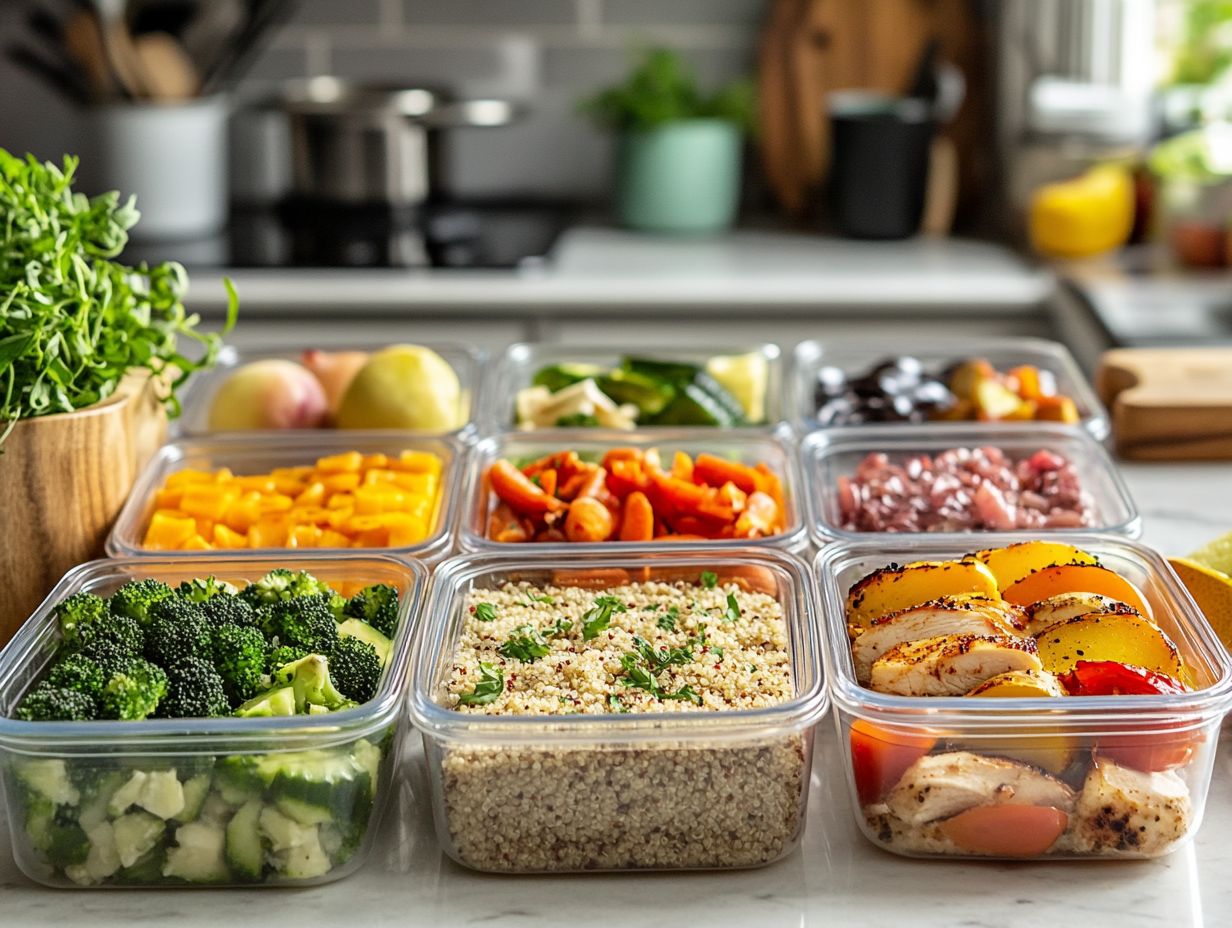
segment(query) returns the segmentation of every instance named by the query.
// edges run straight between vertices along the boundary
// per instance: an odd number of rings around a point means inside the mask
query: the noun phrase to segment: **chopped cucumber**
[[[95,883],[100,882],[115,873],[120,867],[120,858],[116,844],[113,823],[105,821],[93,826],[86,832],[89,842],[89,850],[84,863],[85,871],[90,881]]]
[[[259,822],[263,803],[254,799],[242,806],[231,819],[226,828],[225,860],[230,867],[239,877],[248,880],[260,879],[264,858]]]
[[[18,778],[23,784],[36,793],[45,797],[57,805],[76,805],[80,799],[80,792],[72,783],[69,778],[65,761],[59,758],[49,758],[36,760],[22,761],[15,765],[15,771]]]
[[[88,828],[110,817],[109,808],[111,800],[116,792],[127,780],[126,774],[119,770],[114,770],[100,776],[91,788],[83,792],[77,818],[83,828]]]
[[[90,847],[89,838],[78,822],[73,820],[66,810],[58,814],[55,805],[44,797],[36,797],[27,806],[25,829],[33,847],[54,865],[62,867],[85,863]]]
[[[369,644],[375,649],[383,667],[387,665],[389,660],[392,644],[391,640],[370,625],[358,619],[349,619],[338,625],[338,631],[341,636],[357,638]]]
[[[174,817],[179,823],[185,823],[196,820],[200,815],[210,788],[211,777],[207,774],[200,774],[190,778],[183,783],[184,806]]]
[[[224,855],[226,840],[224,827],[217,823],[197,821],[178,826],[175,833],[176,846],[168,849],[163,869],[164,877],[181,879],[193,883],[216,883],[229,881],[231,875]]]
[[[713,426],[728,427],[737,424],[727,413],[707,392],[693,383],[685,385],[673,401],[658,415],[654,417],[653,424],[660,425]]]
[[[322,846],[319,837],[314,829],[310,840],[275,855],[275,865],[288,879],[310,879],[322,876],[332,869],[332,862]]]
[[[130,778],[114,792],[108,802],[108,814],[113,818],[120,816],[140,799],[144,785],[149,776],[145,771],[137,770],[132,772]]]
[[[663,361],[640,357],[626,357],[622,361],[619,369],[644,377],[665,382],[674,386],[679,387],[691,382],[701,370],[699,366],[683,362]]]
[[[163,837],[166,823],[160,818],[147,812],[138,811],[123,815],[112,823],[114,839],[121,866],[125,868],[131,867],[154,847]]]
[[[701,389],[720,407],[724,410],[733,425],[741,425],[746,423],[746,412],[744,406],[725,388],[713,377],[705,371],[700,371],[693,380],[693,386]]]
[[[261,790],[248,785],[231,782],[220,781],[217,785],[217,796],[224,802],[232,807],[241,807],[253,799],[260,798]]]
[[[532,380],[533,385],[546,387],[550,392],[555,393],[562,389],[584,380],[593,378],[603,373],[603,368],[597,365],[578,363],[561,363],[554,365],[546,366],[535,373]]]
[[[293,820],[303,825],[309,826],[325,824],[333,820],[333,815],[328,807],[314,805],[289,797],[279,797],[276,801],[277,809]]]
[[[648,417],[660,413],[676,395],[676,390],[670,382],[630,371],[616,369],[609,374],[596,379],[596,384],[600,390],[618,404],[632,404],[638,408],[642,417]]]
[[[164,820],[176,817],[185,807],[185,798],[183,784],[179,781],[175,769],[154,771],[148,774],[142,786],[141,793],[135,804]]]
[[[154,884],[163,882],[162,870],[165,863],[166,849],[166,830],[161,839],[148,851],[130,866],[120,869],[114,876],[115,882],[133,885],[143,885]]]
[[[316,831],[316,827],[299,823],[272,806],[266,806],[260,811],[259,822],[259,830],[262,837],[266,839],[274,852],[285,851],[308,842]]]

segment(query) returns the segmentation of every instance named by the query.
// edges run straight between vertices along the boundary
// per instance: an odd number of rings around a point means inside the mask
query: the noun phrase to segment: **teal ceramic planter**
[[[735,217],[739,201],[742,153],[742,132],[733,122],[717,119],[701,119],[676,122],[648,131],[626,131],[619,137],[615,205],[617,219],[628,228],[650,231],[689,234],[713,233],[730,227]]]

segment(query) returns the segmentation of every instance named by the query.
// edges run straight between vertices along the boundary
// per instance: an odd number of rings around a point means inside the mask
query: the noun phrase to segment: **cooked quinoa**
[[[811,748],[811,730],[755,740],[591,744],[445,745],[440,756],[443,809],[454,854],[465,863],[479,869],[508,872],[746,867],[769,863],[789,851],[800,833]],[[491,715],[547,715],[756,709],[781,703],[794,696],[785,621],[777,599],[731,586],[651,582],[595,590],[511,584],[497,590],[474,590],[466,601],[467,616],[445,685],[445,703],[463,713]],[[526,639],[526,624],[540,632],[544,656],[525,662],[500,651],[510,639]],[[582,629],[613,603],[606,628],[587,641]],[[638,676],[645,687],[629,686],[629,667],[662,672]],[[492,700],[459,705],[460,696],[487,692]],[[499,669],[505,686],[497,695],[490,678]],[[489,664],[487,691],[480,663]],[[693,697],[662,698],[685,691]]]
[[[647,582],[601,590],[511,583],[498,590],[472,590],[466,601],[467,617],[446,684],[450,706],[462,712],[490,715],[550,715],[624,712],[725,711],[765,708],[791,699],[793,691],[786,627],[780,602],[770,595],[745,591],[737,586]],[[483,678],[481,662],[503,675],[505,691],[491,703],[460,704],[462,694],[472,693]],[[538,633],[549,653],[529,661],[508,656],[500,650],[511,640],[535,639],[526,626]],[[639,651],[638,637],[657,653],[677,660],[653,675],[659,692],[673,698],[662,698],[634,683],[658,668]],[[611,602],[608,626],[588,641],[584,637],[587,617],[602,609]],[[632,673],[622,663],[622,659],[635,664]]]

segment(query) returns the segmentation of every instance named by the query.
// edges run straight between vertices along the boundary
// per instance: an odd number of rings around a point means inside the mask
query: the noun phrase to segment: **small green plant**
[[[579,103],[579,110],[601,126],[617,130],[648,130],[673,122],[694,119],[721,119],[729,121],[748,131],[753,130],[756,108],[754,87],[748,80],[734,81],[708,95],[699,88],[695,75],[677,52],[661,48],[651,48],[643,52],[639,62],[625,82],[604,89]]]

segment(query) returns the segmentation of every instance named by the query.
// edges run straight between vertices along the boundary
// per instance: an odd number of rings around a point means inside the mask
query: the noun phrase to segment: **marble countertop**
[[[49,891],[27,881],[16,869],[7,839],[0,842],[0,925],[13,928],[50,925],[131,926],[209,926],[259,923],[283,926],[494,925],[575,928],[579,925],[691,926],[785,928],[847,924],[923,928],[930,926],[1130,926],[1227,924],[1232,908],[1232,844],[1232,745],[1221,743],[1203,827],[1194,842],[1158,861],[1025,864],[915,861],[894,857],[871,846],[856,829],[838,759],[833,725],[827,717],[817,739],[807,825],[801,848],[779,863],[760,870],[724,873],[572,875],[553,878],[478,875],[452,863],[440,852],[430,823],[419,745],[409,751],[399,789],[385,816],[372,858],[350,879],[306,890]],[[1168,554],[1183,553],[1232,527],[1232,470],[1225,464],[1205,465],[1126,465],[1123,472],[1144,514],[1145,540]]]
[[[799,233],[742,230],[712,238],[669,237],[634,234],[612,228],[581,226],[566,230],[546,260],[516,270],[364,269],[194,269],[188,303],[192,310],[216,314],[227,305],[222,276],[232,277],[246,308],[271,315],[346,311],[448,313],[466,309],[495,313],[604,313],[633,305],[699,307],[718,313],[740,311],[752,306],[772,306],[781,311],[812,312],[825,307],[859,307],[870,312],[905,304],[954,312],[1021,312],[1046,300],[1055,285],[1052,273],[1031,265],[1006,248],[990,243],[953,239],[916,239],[892,242],[860,242]]]

